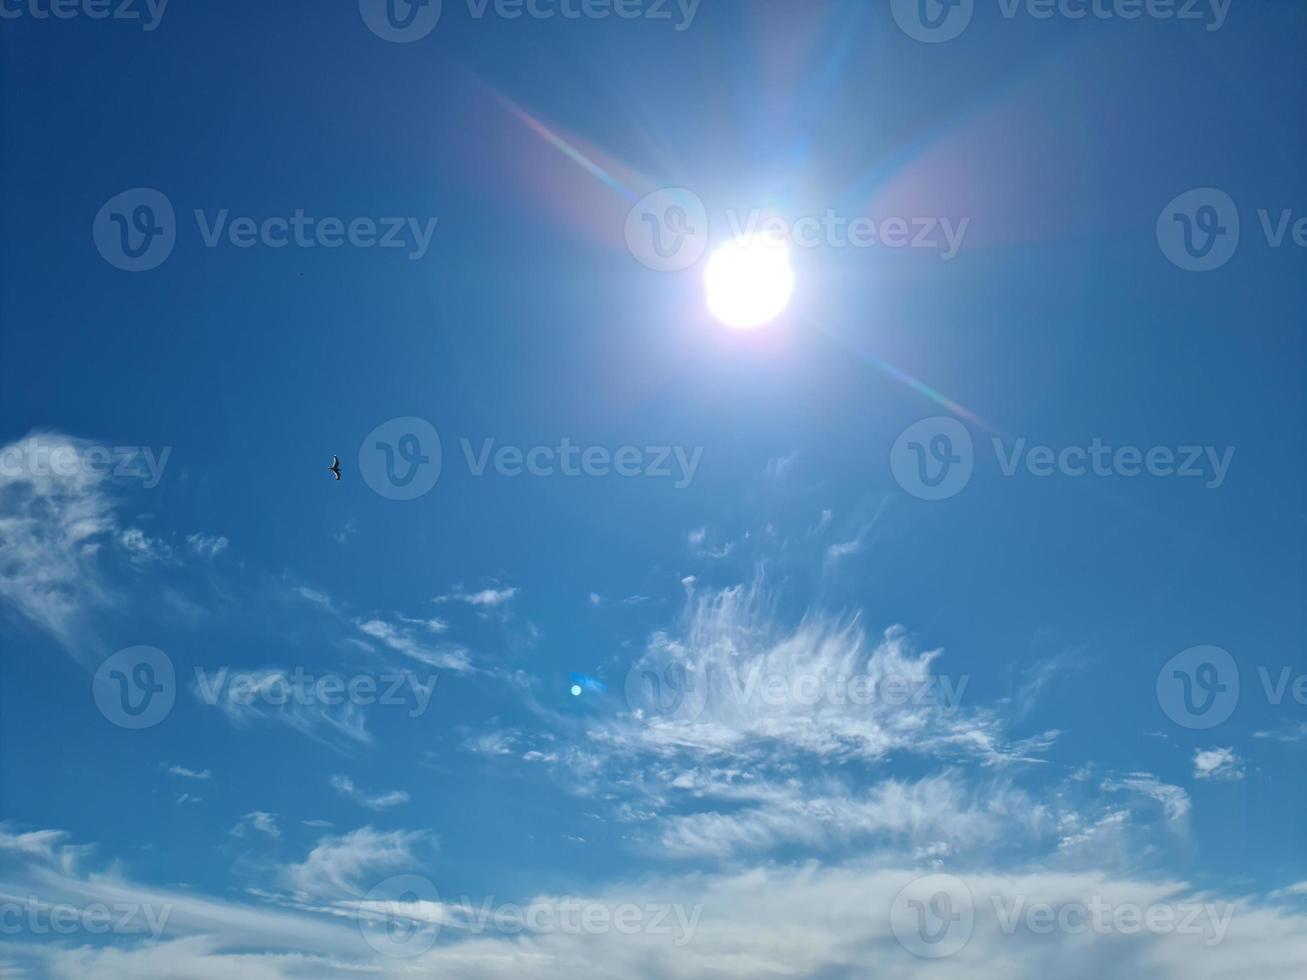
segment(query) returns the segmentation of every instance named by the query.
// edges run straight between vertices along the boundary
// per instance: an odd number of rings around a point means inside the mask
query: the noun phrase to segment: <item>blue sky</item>
[[[1307,12],[1289,4],[719,2],[609,5],[436,3],[69,5],[5,2],[0,334],[0,972],[18,977],[565,976],[925,976],[959,967],[981,976],[1299,977],[1307,964],[1305,540],[1302,388],[1307,141],[1298,122]],[[794,294],[769,323],[735,330],[709,312],[714,250],[773,221],[786,243]],[[1094,905],[1231,912],[1208,932],[1004,928],[1013,907]],[[777,285],[769,274],[726,299],[764,301]],[[95,928],[99,907],[132,915],[129,925]],[[629,905],[631,929],[594,924]]]

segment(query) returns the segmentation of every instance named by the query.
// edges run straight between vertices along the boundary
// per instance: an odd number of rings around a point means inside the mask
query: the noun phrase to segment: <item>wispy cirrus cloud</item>
[[[454,586],[451,591],[434,599],[437,604],[461,603],[480,609],[491,609],[503,606],[510,602],[520,591],[515,587],[488,588],[468,593],[460,583]]]
[[[366,726],[366,717],[361,707],[342,695],[325,700],[316,693],[316,679],[284,668],[275,667],[235,673],[224,667],[211,672],[199,668],[190,691],[201,703],[216,708],[237,728],[247,729],[263,723],[285,725],[331,747],[341,748],[350,743],[370,744],[373,739]]]
[[[81,465],[66,466],[32,465],[38,457],[80,460],[91,446],[90,442],[54,433],[35,433],[0,448],[0,531],[0,598],[80,659],[89,660],[94,634],[87,614],[116,600],[103,569],[102,552],[119,531],[107,470]]]
[[[475,900],[432,897],[400,906],[366,900],[373,885],[387,875],[420,867],[420,835],[364,829],[322,839],[302,862],[274,870],[275,884],[291,889],[289,896],[253,889],[245,902],[212,897],[192,889],[165,889],[85,867],[89,848],[75,848],[57,831],[8,836],[28,843],[5,852],[6,837],[0,833],[0,854],[11,862],[0,899],[77,907],[131,904],[149,911],[142,919],[158,931],[64,945],[10,937],[5,960],[51,980],[105,980],[125,976],[164,980],[183,976],[216,980],[342,980],[364,974],[390,980],[414,975],[486,980],[524,976],[569,980],[583,962],[586,975],[604,980],[638,976],[659,980],[765,975],[781,962],[796,977],[858,976],[869,962],[898,980],[926,980],[939,974],[940,962],[916,957],[894,939],[892,910],[902,892],[930,868],[856,860],[835,864],[763,864],[753,868],[611,881],[584,892],[523,897],[521,908],[535,910],[528,921],[557,923],[564,908],[602,908],[611,923],[618,909],[661,909],[658,928],[526,928],[483,914]],[[963,871],[953,878],[974,918],[965,943],[945,962],[950,971],[997,980],[1031,980],[1073,974],[1084,977],[1217,978],[1245,976],[1251,963],[1264,980],[1296,980],[1307,972],[1307,920],[1293,887],[1265,897],[1229,897],[1196,890],[1181,879],[1095,872],[1058,872],[1034,868],[1007,872]],[[1093,902],[1110,909],[1198,910],[1198,928],[1192,932],[1137,928],[1036,930],[1006,924],[1030,907],[1073,908]],[[440,942],[422,943],[403,958],[387,957],[367,943],[362,925],[383,913],[402,936],[440,926]]]
[[[210,535],[197,532],[190,534],[186,537],[186,542],[192,552],[204,558],[211,560],[227,549],[229,542],[225,536],[219,535]]]
[[[369,826],[339,835],[329,835],[320,839],[303,861],[282,866],[278,873],[279,882],[303,901],[358,897],[369,891],[378,878],[400,869],[412,869],[422,864],[415,855],[415,847],[432,842],[426,832],[401,830],[379,831]]]
[[[207,768],[203,770],[195,770],[179,765],[170,765],[166,770],[171,774],[188,779],[199,780],[207,780],[211,779],[212,775],[211,771]]]
[[[365,808],[378,811],[407,803],[410,795],[401,789],[377,793],[365,793],[348,777],[342,774],[333,775],[330,781],[332,786],[339,795],[352,800]]]
[[[258,832],[270,838],[276,839],[281,837],[281,831],[277,821],[277,815],[262,811],[253,811],[242,817],[229,831],[231,835],[240,838],[248,837],[253,832]]]
[[[356,622],[357,629],[365,635],[381,643],[388,648],[429,666],[461,672],[472,671],[472,665],[467,651],[457,645],[446,643],[432,645],[423,634],[438,634],[445,631],[446,626],[442,621],[401,619],[398,624],[377,618]]]

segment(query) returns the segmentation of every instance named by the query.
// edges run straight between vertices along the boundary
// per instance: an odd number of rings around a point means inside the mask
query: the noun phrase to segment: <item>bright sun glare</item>
[[[771,321],[785,309],[795,288],[788,247],[754,239],[729,241],[714,252],[705,267],[704,279],[708,306],[713,315],[726,325],[740,329],[751,329]]]

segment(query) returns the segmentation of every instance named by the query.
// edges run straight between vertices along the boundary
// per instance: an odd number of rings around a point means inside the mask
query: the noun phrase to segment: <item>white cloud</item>
[[[56,434],[34,434],[0,448],[0,598],[75,654],[86,659],[93,639],[85,619],[89,609],[110,604],[113,598],[102,572],[99,555],[102,545],[117,532],[113,501],[107,487],[107,470],[84,465],[71,466],[31,465],[38,457],[81,460],[91,445],[85,441]]]
[[[145,564],[157,562],[170,562],[173,558],[172,548],[161,539],[148,537],[141,529],[133,527],[123,530],[118,536],[117,543],[134,564]]]
[[[281,834],[276,815],[262,811],[254,811],[247,814],[230,829],[230,835],[242,838],[247,837],[252,829],[274,839],[280,838]]]
[[[490,588],[467,594],[460,585],[455,587],[450,593],[437,597],[434,601],[438,603],[461,602],[474,607],[486,609],[498,607],[506,604],[516,596],[519,590],[515,587],[508,587],[500,589]]]
[[[225,536],[215,535],[208,535],[196,532],[187,536],[186,540],[192,551],[200,556],[211,560],[228,547],[229,541]]]
[[[1238,781],[1245,778],[1245,770],[1242,760],[1232,748],[1216,748],[1196,751],[1194,759],[1194,777],[1199,780],[1216,781]]]
[[[358,803],[366,808],[378,811],[407,803],[410,795],[402,789],[373,794],[368,794],[361,790],[346,775],[338,774],[331,777],[331,785],[341,795]]]
[[[335,605],[331,598],[325,593],[306,586],[299,586],[296,591],[299,596],[305,600],[326,610],[334,611]]]
[[[764,468],[763,475],[764,479],[775,482],[781,481],[791,473],[798,458],[798,451],[796,450],[787,454],[771,458]]]
[[[491,756],[511,755],[515,752],[515,747],[520,740],[522,733],[511,731],[494,731],[478,735],[465,740],[464,747],[467,751],[482,755]]]
[[[1177,824],[1183,824],[1187,819],[1192,808],[1192,803],[1187,793],[1180,787],[1164,783],[1151,774],[1143,773],[1135,773],[1125,777],[1106,779],[1100,787],[1105,792],[1130,792],[1153,800],[1160,804],[1168,821]]]
[[[432,634],[441,634],[447,631],[449,627],[447,622],[438,618],[414,618],[399,616],[400,620],[409,625],[420,627],[428,632]]]
[[[828,560],[834,561],[860,553],[863,547],[863,542],[860,537],[849,541],[829,545],[826,553]]]
[[[110,944],[7,941],[5,959],[51,980],[108,980],[126,976],[157,980],[344,980],[364,975],[390,980],[411,976],[437,976],[460,980],[504,980],[508,978],[689,980],[774,974],[778,963],[793,977],[860,977],[870,968],[891,980],[929,980],[944,973],[987,980],[1045,980],[1049,977],[1147,977],[1151,980],[1221,980],[1252,975],[1262,980],[1297,980],[1307,974],[1307,920],[1294,900],[1229,897],[1195,890],[1179,879],[1046,871],[960,872],[961,901],[974,911],[974,930],[958,953],[940,962],[918,959],[896,941],[891,924],[895,899],[924,869],[855,861],[836,866],[810,863],[610,882],[581,893],[523,897],[522,906],[543,913],[535,921],[561,921],[557,913],[570,906],[603,909],[611,923],[618,908],[662,909],[656,929],[649,915],[634,932],[612,928],[520,930],[481,917],[479,901],[447,896],[413,905],[412,925],[421,930],[440,923],[440,942],[411,958],[384,957],[366,943],[359,921],[377,918],[374,905],[362,900],[374,877],[413,867],[412,838],[364,830],[322,841],[304,863],[282,871],[297,897],[235,902],[137,884],[116,874],[85,874],[58,859],[31,858],[0,891],[0,899],[24,901],[27,895],[76,907],[130,902],[158,912],[166,909],[160,942],[120,935]],[[1110,909],[1197,909],[1193,934],[1140,928],[1136,918],[1109,932],[1005,927],[1008,915],[1047,904],[1055,911],[1096,902]]]
[[[200,702],[219,709],[236,728],[249,728],[260,723],[284,724],[328,746],[339,748],[348,743],[370,743],[373,739],[366,727],[365,715],[359,706],[346,699],[337,704],[325,702],[314,693],[316,679],[306,676],[297,678],[283,668],[269,668],[236,674],[224,667],[212,672],[199,671],[190,691]]]
[[[345,834],[322,837],[303,862],[281,867],[280,882],[302,900],[328,900],[342,898],[357,898],[369,891],[376,882],[368,879],[375,875],[384,875],[401,868],[411,869],[418,863],[412,849],[427,836],[420,832],[398,830],[378,831],[370,827],[364,827]]]
[[[816,536],[821,534],[831,525],[833,518],[833,511],[829,509],[823,509],[820,514],[818,521],[808,532],[810,536]]]
[[[1302,723],[1276,731],[1261,730],[1254,733],[1254,737],[1259,739],[1280,741],[1286,743],[1294,743],[1307,740],[1307,723]]]
[[[789,631],[773,620],[770,597],[757,584],[691,592],[677,633],[656,632],[634,668],[658,677],[682,668],[700,686],[702,707],[694,716],[638,717],[636,725],[615,724],[603,733],[610,740],[653,749],[677,747],[705,751],[735,751],[749,759],[776,746],[811,753],[830,761],[853,758],[875,760],[897,750],[993,762],[1022,757],[1050,735],[1025,744],[1005,742],[999,721],[993,713],[964,704],[969,677],[939,672],[940,651],[914,653],[907,632],[895,626],[871,643],[857,619],[840,622],[812,612]]]
[[[186,778],[198,780],[206,780],[210,779],[212,775],[210,769],[206,769],[198,771],[177,765],[173,765],[168,767],[167,771],[171,774]]]
[[[451,644],[429,645],[419,640],[407,625],[396,625],[376,618],[355,624],[361,632],[379,641],[389,648],[426,665],[461,672],[468,672],[473,668],[466,650]],[[428,632],[437,633],[444,629],[444,624],[438,621],[421,621],[421,626]],[[433,622],[438,624],[438,628],[431,627]]]

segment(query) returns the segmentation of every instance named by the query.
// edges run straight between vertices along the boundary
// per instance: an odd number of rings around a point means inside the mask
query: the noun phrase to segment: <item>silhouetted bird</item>
[[[336,481],[341,480],[341,471],[339,457],[333,454],[333,461],[331,467],[328,468],[334,475]]]

